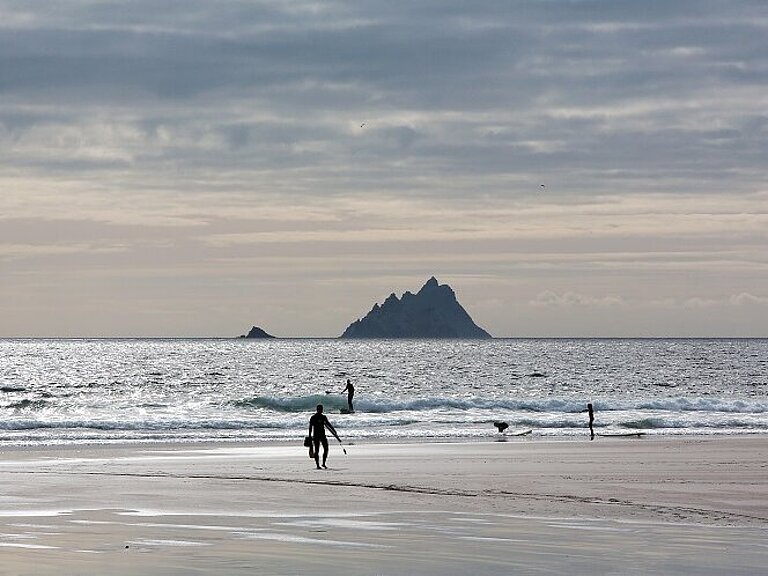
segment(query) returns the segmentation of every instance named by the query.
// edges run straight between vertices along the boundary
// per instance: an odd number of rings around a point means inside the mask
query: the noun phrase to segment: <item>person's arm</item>
[[[308,434],[310,437],[314,436],[312,434],[312,420],[310,417],[309,426]]]

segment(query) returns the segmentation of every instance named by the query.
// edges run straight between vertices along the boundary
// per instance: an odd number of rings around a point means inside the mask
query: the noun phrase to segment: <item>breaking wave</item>
[[[501,410],[549,413],[579,413],[585,411],[586,401],[560,398],[544,399],[495,399],[475,397],[469,398],[453,398],[437,396],[406,400],[361,399],[354,402],[357,411],[379,414],[403,411],[464,410]],[[605,400],[593,402],[596,411],[652,410],[682,412],[768,413],[768,401],[752,401],[711,398],[680,398],[625,400]],[[317,404],[323,404],[327,411],[337,411],[347,407],[346,396],[328,394],[297,397],[281,397],[261,396],[235,401],[234,405],[241,408],[257,408],[289,413],[296,413],[314,411]]]

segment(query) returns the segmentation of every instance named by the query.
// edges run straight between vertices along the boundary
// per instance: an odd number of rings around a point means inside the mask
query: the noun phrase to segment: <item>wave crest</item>
[[[317,405],[322,404],[326,410],[339,410],[347,407],[347,402],[345,397],[330,394],[324,395],[317,394],[300,397],[290,397],[284,398],[264,396],[257,396],[252,398],[235,401],[234,405],[241,408],[258,408],[290,413],[315,411]]]
[[[564,398],[528,399],[498,399],[477,397],[457,398],[436,396],[410,399],[355,399],[355,407],[359,412],[382,413],[405,411],[428,411],[444,409],[455,410],[493,410],[576,414],[586,411],[586,400]],[[654,410],[664,412],[718,412],[739,414],[744,413],[768,413],[768,402],[720,399],[716,398],[691,398],[673,397],[656,399],[622,400],[598,400],[593,402],[596,411]],[[280,412],[293,413],[314,411],[317,404],[323,404],[327,412],[337,411],[347,407],[346,397],[338,394],[317,394],[299,397],[282,397],[260,396],[235,401],[234,405],[241,408],[258,408]]]

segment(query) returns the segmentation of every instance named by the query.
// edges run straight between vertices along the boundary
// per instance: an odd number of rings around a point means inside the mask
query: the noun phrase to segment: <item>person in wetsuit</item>
[[[348,396],[347,401],[348,399],[348,406],[349,412],[354,412],[353,403],[353,399],[355,391],[354,386],[349,379],[347,379],[345,388],[341,393],[347,392]]]
[[[318,469],[322,469],[319,458],[319,450],[321,443],[323,447],[322,468],[326,468],[326,462],[329,448],[325,430],[327,427],[336,439],[340,441],[339,437],[335,429],[330,423],[327,418],[323,413],[323,405],[319,404],[316,408],[316,413],[309,419],[309,435],[312,439],[314,448],[314,458]]]
[[[592,403],[588,403],[587,408],[589,419],[589,428],[591,437],[590,440],[594,440],[595,436],[593,427],[594,419],[594,412]]]

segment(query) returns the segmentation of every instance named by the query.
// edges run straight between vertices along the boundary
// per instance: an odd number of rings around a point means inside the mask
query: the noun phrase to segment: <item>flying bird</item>
[[[508,427],[508,423],[501,421],[496,421],[492,423],[498,430],[499,433],[503,433]]]

